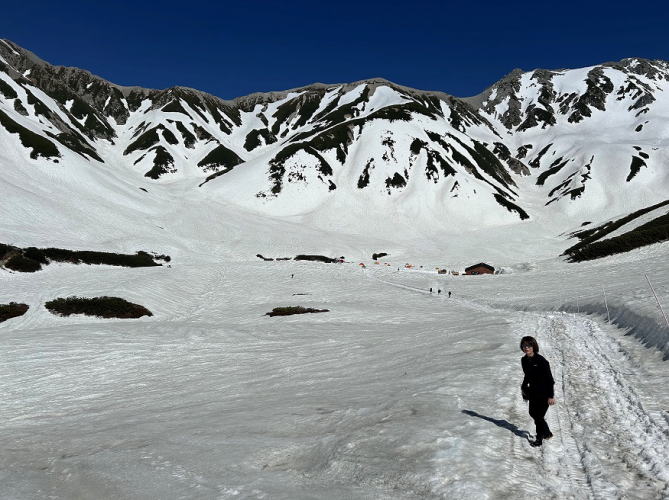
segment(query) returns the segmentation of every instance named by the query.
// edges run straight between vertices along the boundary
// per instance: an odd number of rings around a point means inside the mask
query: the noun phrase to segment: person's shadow
[[[519,429],[516,425],[512,424],[506,420],[500,419],[496,419],[483,415],[471,410],[462,410],[462,414],[463,413],[470,416],[477,417],[482,419],[493,423],[498,426],[509,430],[517,436],[530,440],[530,435],[528,431]]]

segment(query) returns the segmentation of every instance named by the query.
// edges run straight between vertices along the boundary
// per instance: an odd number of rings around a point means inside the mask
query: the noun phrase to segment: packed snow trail
[[[661,412],[647,409],[640,395],[643,375],[639,373],[641,367],[634,363],[621,344],[595,321],[587,317],[568,313],[547,313],[503,311],[513,316],[510,334],[518,340],[528,334],[538,339],[541,351],[550,362],[556,383],[555,390],[557,404],[548,409],[547,420],[555,437],[538,449],[529,448],[523,429],[534,434],[534,425],[520,396],[519,387],[522,374],[519,361],[517,379],[510,380],[505,394],[498,399],[504,406],[493,418],[468,410],[462,412],[487,420],[512,431],[508,436],[509,445],[498,458],[506,463],[513,484],[519,485],[515,496],[554,498],[669,498],[669,423]],[[501,313],[499,309],[464,299],[449,299],[483,313]],[[394,282],[371,275],[375,279],[386,284],[429,295],[425,288]],[[512,492],[499,492],[503,496]]]

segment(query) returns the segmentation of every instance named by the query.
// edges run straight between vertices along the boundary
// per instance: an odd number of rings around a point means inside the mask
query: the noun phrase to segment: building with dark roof
[[[468,275],[493,274],[495,270],[495,268],[485,263],[479,263],[465,268],[465,274]]]

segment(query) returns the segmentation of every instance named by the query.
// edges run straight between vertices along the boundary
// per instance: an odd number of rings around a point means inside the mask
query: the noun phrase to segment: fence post
[[[669,327],[669,322],[666,315],[664,311],[653,287],[647,275],[648,274],[644,274],[653,294],[654,295],[657,302],[659,308],[663,316],[668,327]]]
[[[610,314],[608,306],[606,294],[604,286],[602,286],[602,288],[604,296],[605,304],[607,312],[608,323],[610,323]]]

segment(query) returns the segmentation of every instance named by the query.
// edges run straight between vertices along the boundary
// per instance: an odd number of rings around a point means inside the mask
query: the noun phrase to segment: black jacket
[[[524,377],[521,389],[528,399],[541,399],[554,398],[554,380],[550,368],[549,362],[542,356],[537,354],[531,357],[525,356],[521,358],[522,369],[524,373]]]

